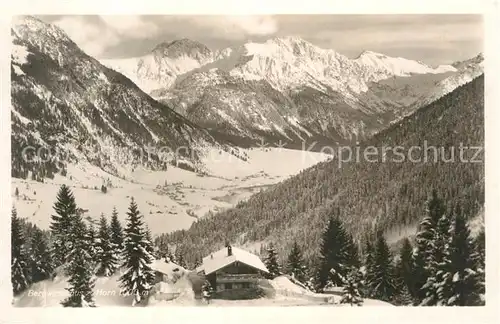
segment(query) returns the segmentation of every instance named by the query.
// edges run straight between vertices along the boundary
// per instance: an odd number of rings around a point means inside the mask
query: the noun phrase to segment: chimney
[[[227,248],[227,255],[230,256],[232,255],[232,248],[228,243]]]

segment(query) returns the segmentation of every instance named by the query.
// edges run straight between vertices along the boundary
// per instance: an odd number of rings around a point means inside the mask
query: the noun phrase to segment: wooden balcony
[[[257,274],[217,274],[217,279],[216,279],[218,283],[242,282],[255,282],[263,277]]]

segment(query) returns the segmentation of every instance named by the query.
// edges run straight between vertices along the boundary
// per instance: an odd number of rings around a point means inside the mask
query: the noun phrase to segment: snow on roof
[[[168,263],[163,260],[161,260],[155,259],[149,266],[153,269],[151,270],[157,271],[170,276],[174,273],[174,269],[180,269],[176,271],[184,270],[183,269],[183,268],[176,264],[171,262]]]
[[[202,265],[196,270],[200,271],[204,271],[206,275],[218,270],[236,261],[238,261],[257,269],[263,271],[267,273],[269,272],[264,264],[257,255],[253,254],[241,249],[232,246],[232,255],[228,257],[228,251],[227,247],[222,249],[207,256],[203,258]]]

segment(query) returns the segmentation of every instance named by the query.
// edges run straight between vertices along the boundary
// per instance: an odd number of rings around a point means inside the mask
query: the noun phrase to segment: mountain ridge
[[[188,164],[196,163],[206,148],[232,149],[219,143],[205,130],[199,127],[167,106],[153,99],[128,78],[104,66],[81,50],[61,29],[32,17],[23,17],[14,21],[11,30],[13,38],[13,47],[11,68],[12,88],[12,138],[13,172],[21,175],[26,173],[26,168],[34,167],[24,164],[20,155],[24,146],[48,146],[70,155],[74,159],[87,159],[114,174],[118,174],[122,164],[143,162],[159,168],[181,157]],[[136,161],[150,145],[170,147],[171,151],[161,162],[155,152],[151,161]],[[54,166],[58,161],[51,161],[51,169],[61,169]]]
[[[271,143],[277,140],[295,143],[320,139],[341,142],[366,139],[391,123],[444,94],[478,74],[462,71],[465,65],[443,65],[433,68],[423,63],[365,50],[357,58],[351,59],[333,50],[320,48],[298,37],[285,37],[275,37],[259,43],[249,42],[241,45],[210,52],[200,60],[176,68],[181,61],[173,62],[169,73],[158,72],[158,78],[163,78],[162,85],[154,86],[154,78],[145,81],[152,96],[174,108],[177,112],[198,124],[228,136],[239,135],[255,143],[262,139]],[[465,75],[435,85],[425,81],[424,86],[416,85],[392,86],[390,80],[397,78],[410,79],[420,79],[424,76],[437,82],[449,77],[451,73]],[[118,62],[107,61],[108,66],[118,66]],[[140,77],[135,77],[134,81],[141,85]],[[221,120],[215,122],[214,116]]]

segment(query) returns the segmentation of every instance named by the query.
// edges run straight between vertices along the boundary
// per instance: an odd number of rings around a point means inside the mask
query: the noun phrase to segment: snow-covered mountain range
[[[230,147],[218,144],[210,134],[165,105],[158,102],[145,93],[126,77],[104,66],[100,62],[84,53],[61,29],[31,17],[24,17],[14,20],[11,31],[13,43],[11,71],[12,83],[12,151],[13,171],[25,174],[27,166],[21,156],[23,147],[44,145],[62,154],[68,154],[71,159],[86,159],[112,173],[119,174],[118,165],[139,163],[154,164],[158,167],[169,161],[184,159],[186,164],[192,167],[207,148],[234,150]],[[141,161],[141,152],[146,152],[148,145],[171,148],[159,162],[156,152]],[[52,166],[46,166],[37,171],[40,177],[59,169],[56,161],[50,161]]]
[[[463,84],[479,74],[482,69],[480,62],[471,63],[475,69],[465,62],[433,67],[417,61],[366,51],[353,60],[333,50],[320,48],[298,37],[271,38],[263,43],[250,42],[242,45],[217,51],[212,51],[200,43],[185,39],[162,44],[143,57],[124,60],[104,60],[104,64],[124,73],[140,87],[157,99],[170,105],[178,112],[199,125],[230,135],[257,139],[263,136],[291,142],[308,138],[324,138],[340,141],[364,138],[384,128],[389,123]],[[410,87],[406,81],[404,88],[388,82],[397,78],[426,80],[424,88],[418,83]],[[386,82],[389,88],[379,94],[381,82]],[[387,95],[387,91],[399,93],[396,97]]]
[[[225,144],[229,138],[236,145],[251,144],[263,139],[271,146],[275,143],[297,144],[307,140],[319,140],[330,143],[363,140],[418,108],[469,81],[483,71],[482,54],[470,60],[434,67],[416,61],[365,51],[353,60],[330,49],[322,49],[298,37],[273,38],[263,43],[250,43],[215,51],[196,41],[184,39],[159,44],[148,54],[139,58],[99,61],[85,54],[61,29],[32,17],[22,17],[13,22],[12,30],[13,44],[11,69],[12,81],[12,152],[13,170],[22,174],[26,172],[19,151],[22,146],[52,144],[76,160],[83,158],[114,174],[119,174],[119,164],[136,163],[138,150],[147,151],[148,145],[167,146],[173,150],[182,147],[180,154],[169,154],[168,161],[182,161],[192,169],[204,168],[198,162],[205,151],[222,150],[238,156],[238,148]],[[163,164],[155,155],[147,162],[159,168]],[[43,174],[58,169],[52,160],[49,170],[39,171]]]

